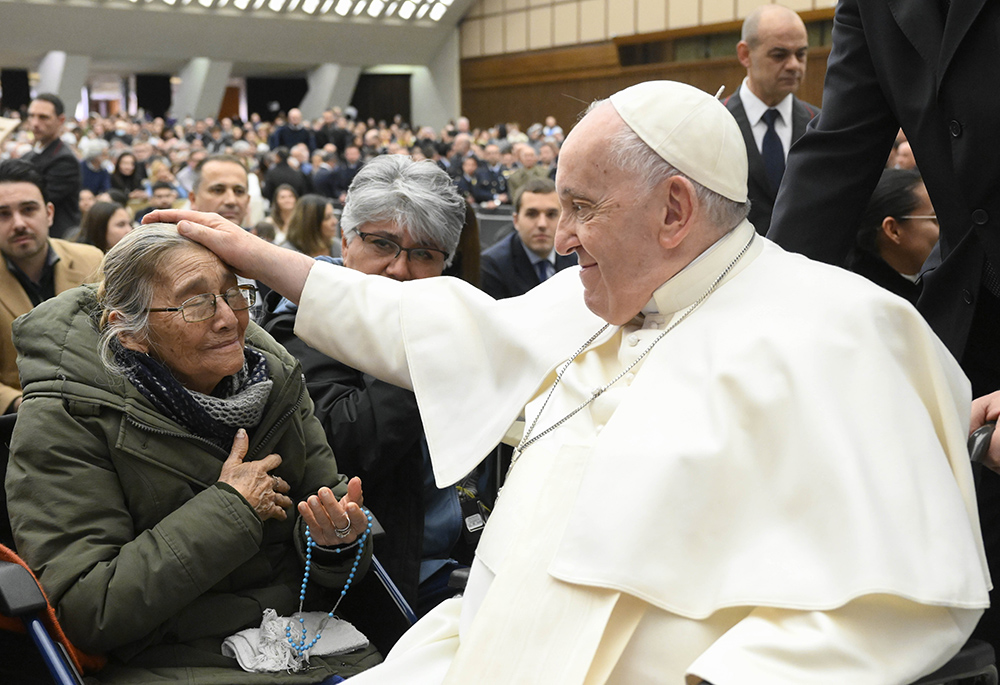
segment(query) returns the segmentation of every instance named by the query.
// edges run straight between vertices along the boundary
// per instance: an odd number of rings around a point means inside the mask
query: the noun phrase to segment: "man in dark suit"
[[[554,183],[545,177],[528,180],[515,200],[514,231],[481,254],[481,289],[496,299],[500,299],[522,295],[557,272],[577,264],[577,255],[564,256],[556,253],[554,247],[554,237],[560,214],[560,206]]]
[[[747,147],[749,167],[748,190],[752,204],[749,219],[760,234],[767,234],[775,197],[784,172],[785,161],[791,145],[802,136],[809,121],[819,113],[819,109],[796,98],[794,94],[798,89],[805,75],[808,38],[805,26],[798,14],[780,5],[764,5],[752,11],[745,19],[737,49],[738,58],[748,72],[739,90],[723,102],[738,122]]]
[[[491,190],[489,180],[484,169],[480,169],[479,160],[475,157],[466,157],[462,162],[462,173],[453,180],[459,192],[469,203],[476,205],[487,205],[490,209],[496,206],[495,198]]]
[[[335,185],[336,177],[338,169],[337,163],[338,159],[336,152],[329,151],[321,153],[321,161],[319,167],[315,172],[313,178],[313,182],[314,192],[332,199],[336,199],[339,195],[336,190]]]
[[[59,138],[65,121],[64,104],[58,96],[48,93],[38,95],[30,104],[28,110],[28,122],[35,139],[35,149],[22,158],[31,163],[44,179],[47,198],[56,209],[50,232],[51,237],[60,237],[79,225],[81,217],[78,204],[82,180],[80,162],[72,150]]]
[[[1000,108],[1000,91],[983,85],[1000,82],[1000,4],[976,0],[949,3],[936,0],[842,0],[836,8],[833,30],[834,41],[825,82],[823,115],[798,143],[788,162],[788,179],[780,189],[769,236],[784,247],[833,264],[842,264],[856,234],[859,218],[879,178],[899,126],[905,132],[940,222],[940,265],[924,274],[918,307],[972,380],[974,397],[1000,389],[1000,219],[1000,161],[994,146]],[[1000,570],[1000,476],[985,470],[977,487],[987,553],[994,578]],[[1000,647],[1000,612],[988,610],[977,633]]]
[[[312,191],[312,185],[309,177],[289,164],[290,153],[288,148],[278,147],[272,153],[273,164],[265,174],[262,194],[269,202],[273,202],[273,197],[278,187],[286,184],[291,186],[299,197]]]
[[[354,179],[364,164],[361,151],[357,146],[349,145],[344,151],[344,164],[338,167],[332,180],[334,194],[332,197],[338,202],[342,204],[346,201],[346,193]]]
[[[313,132],[307,127],[302,125],[302,115],[300,109],[294,108],[289,111],[286,124],[276,129],[269,140],[269,144],[272,149],[279,147],[286,147],[290,149],[296,145],[302,143],[307,145],[310,152],[316,148]]]
[[[509,204],[509,196],[507,190],[507,177],[511,171],[502,163],[501,151],[498,145],[490,143],[484,149],[484,162],[483,166],[491,192],[497,199],[498,204]]]

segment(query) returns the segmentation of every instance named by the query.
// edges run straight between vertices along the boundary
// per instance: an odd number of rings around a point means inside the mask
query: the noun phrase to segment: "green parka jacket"
[[[126,379],[110,375],[99,360],[95,289],[83,285],[47,301],[16,321],[13,329],[24,396],[12,442],[6,485],[10,514],[18,551],[39,577],[69,638],[86,651],[109,653],[109,666],[97,676],[104,683],[170,682],[201,683],[319,682],[330,674],[350,675],[380,660],[373,647],[341,657],[311,660],[315,670],[294,675],[243,673],[234,660],[220,655],[222,639],[242,629],[258,626],[265,607],[287,616],[297,610],[303,563],[303,526],[293,509],[286,521],[262,520],[233,488],[216,482],[228,453],[160,414]],[[292,486],[289,495],[295,503],[327,484],[341,497],[347,488],[313,410],[298,363],[254,323],[249,324],[245,342],[264,354],[273,384],[260,425],[250,430],[247,462],[277,452],[283,461],[274,471]],[[306,610],[330,610],[342,586],[355,554],[314,553]],[[362,570],[370,557],[370,539]]]

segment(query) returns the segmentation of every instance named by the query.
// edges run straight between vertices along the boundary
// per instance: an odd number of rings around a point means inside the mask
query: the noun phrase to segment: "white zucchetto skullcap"
[[[748,165],[746,147],[738,124],[724,105],[714,97],[690,85],[669,81],[649,81],[622,90],[610,97],[610,102],[624,121],[638,136],[667,162],[690,179],[733,201],[744,203],[747,199]]]

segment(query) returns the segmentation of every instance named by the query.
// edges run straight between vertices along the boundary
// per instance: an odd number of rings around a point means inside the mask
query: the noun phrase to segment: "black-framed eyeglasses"
[[[367,248],[380,257],[389,260],[395,259],[402,252],[406,253],[408,261],[415,264],[425,266],[442,265],[449,255],[444,251],[428,247],[422,247],[404,248],[391,239],[380,235],[354,230],[362,240]]]
[[[245,311],[254,305],[256,297],[256,287],[251,285],[237,285],[220,294],[205,293],[191,297],[177,307],[155,308],[148,308],[146,312],[180,312],[185,322],[194,323],[210,319],[216,314],[217,298],[223,298],[232,311]]]
[[[904,215],[904,216],[897,217],[901,220],[931,220],[938,224],[938,217],[935,215]]]

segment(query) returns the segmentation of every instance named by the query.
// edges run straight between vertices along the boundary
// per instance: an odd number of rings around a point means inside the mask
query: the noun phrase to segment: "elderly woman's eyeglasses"
[[[392,260],[398,257],[401,252],[405,252],[408,260],[412,263],[423,266],[442,266],[449,255],[445,252],[434,248],[422,247],[404,248],[394,241],[384,236],[362,232],[356,230],[357,235],[361,238],[367,249],[379,257],[388,260]]]
[[[190,298],[177,307],[155,308],[148,308],[146,312],[180,312],[185,322],[194,323],[210,319],[216,314],[217,298],[223,298],[232,311],[245,311],[254,305],[256,297],[256,287],[249,285],[240,285],[231,288],[220,294],[204,293]]]

